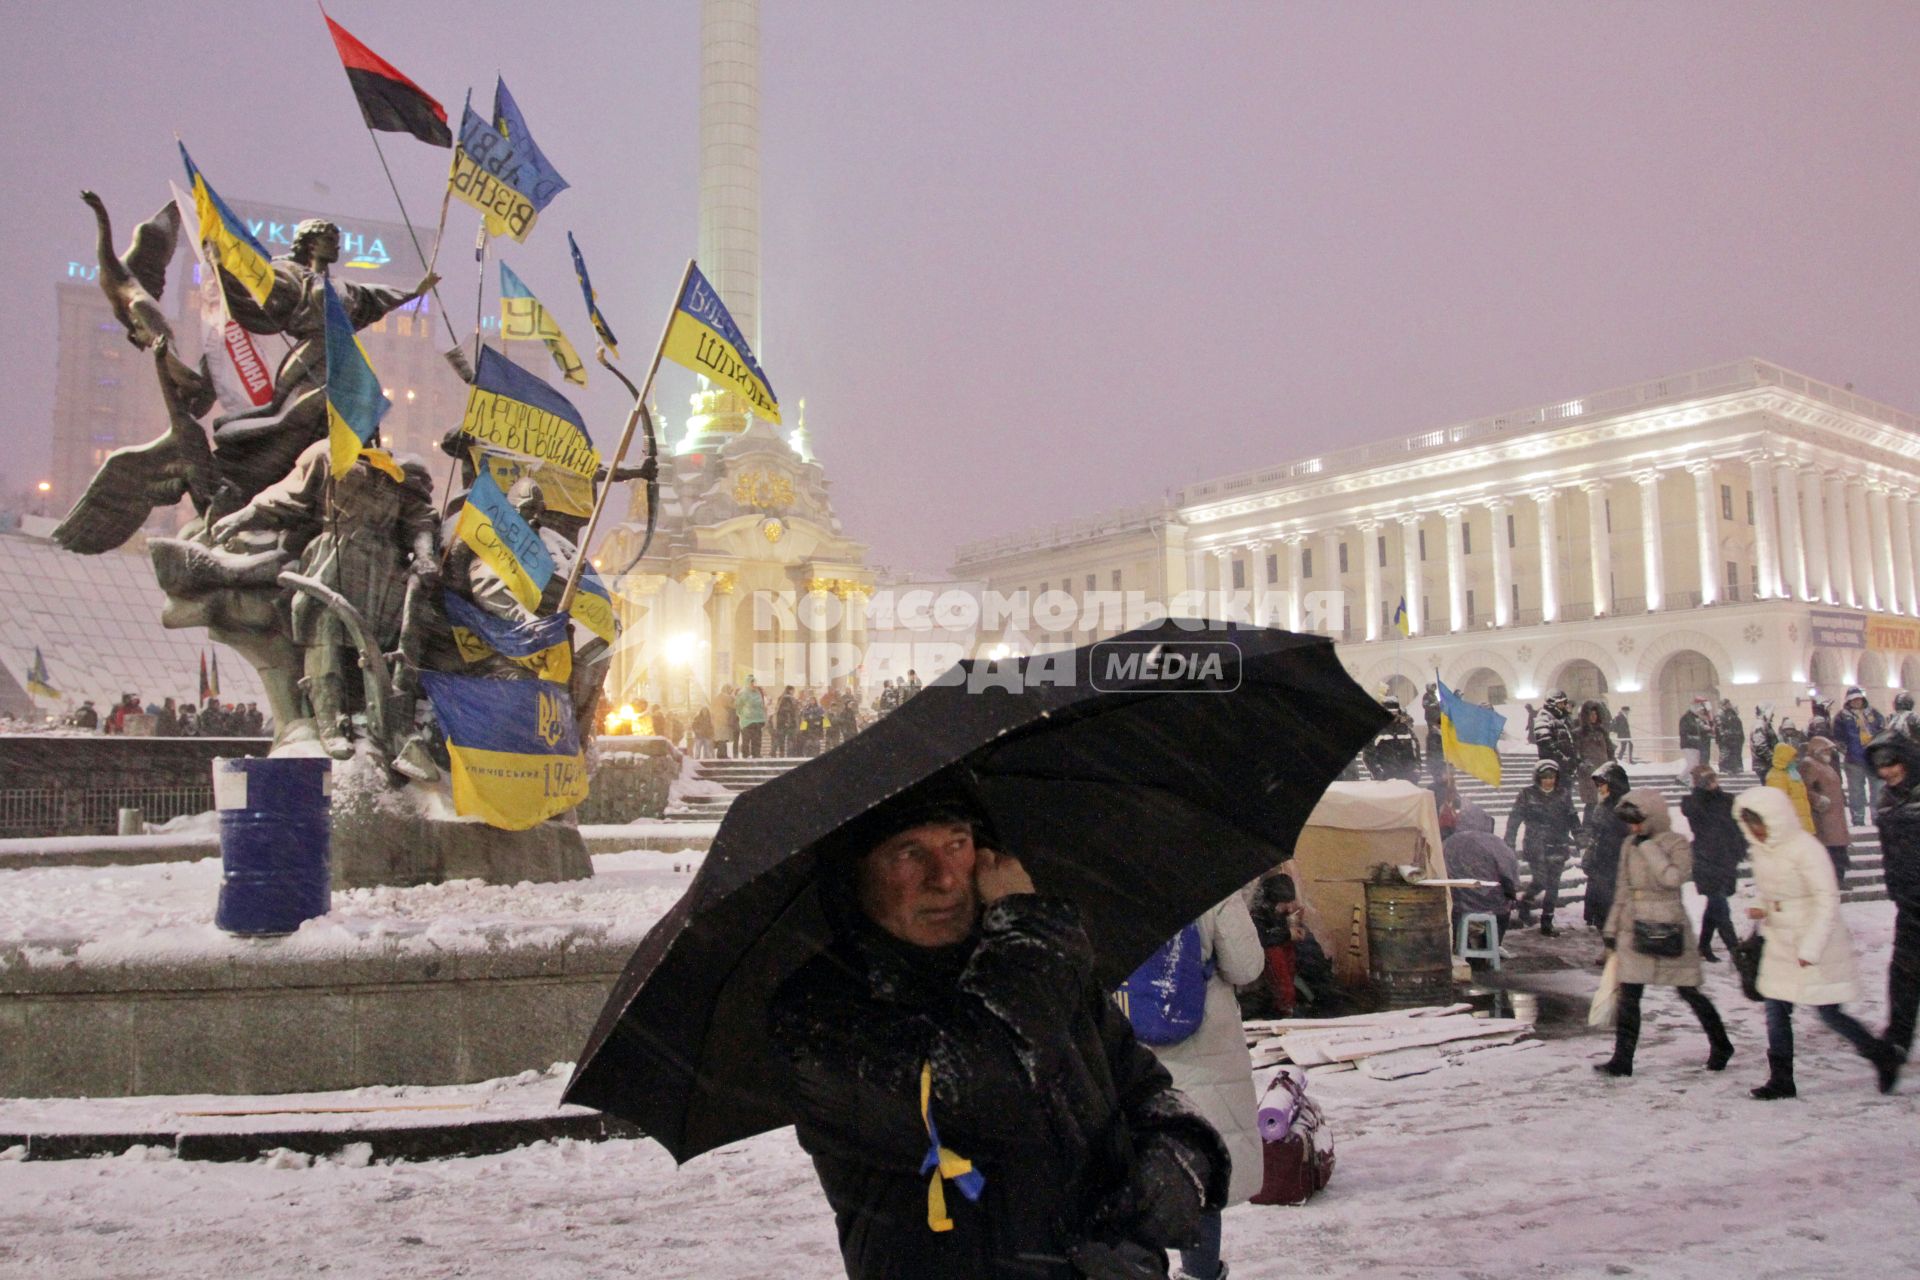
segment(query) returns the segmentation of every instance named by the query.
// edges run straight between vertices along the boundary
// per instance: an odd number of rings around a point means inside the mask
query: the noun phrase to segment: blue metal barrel
[[[213,763],[215,803],[219,814],[223,877],[215,919],[217,928],[239,935],[292,934],[304,920],[326,914],[330,908],[330,817],[331,761],[323,758],[217,758]]]

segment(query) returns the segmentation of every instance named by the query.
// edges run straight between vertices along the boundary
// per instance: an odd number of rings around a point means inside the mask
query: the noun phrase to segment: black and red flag
[[[322,11],[369,130],[404,132],[437,147],[452,147],[452,136],[445,107],[352,35]]]

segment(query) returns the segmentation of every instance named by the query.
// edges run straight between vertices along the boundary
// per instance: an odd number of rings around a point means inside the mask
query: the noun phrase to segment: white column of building
[[[1232,574],[1233,548],[1229,546],[1218,546],[1211,549],[1216,565],[1218,584],[1218,590],[1207,610],[1203,610],[1203,616],[1221,619],[1229,617],[1228,601],[1232,598],[1233,592]]]
[[[1190,612],[1185,616],[1196,617],[1204,616],[1206,612],[1204,595],[1207,589],[1206,572],[1206,553],[1203,549],[1196,547],[1189,550],[1188,579],[1187,591],[1191,594]]]
[[[1891,492],[1888,500],[1895,595],[1898,611],[1910,616],[1920,611],[1916,606],[1916,597],[1912,548],[1912,529],[1910,524],[1908,495],[1900,492]]]
[[[1589,519],[1590,559],[1593,611],[1595,617],[1612,614],[1613,605],[1610,535],[1608,531],[1606,501],[1608,482],[1603,479],[1583,482],[1580,487],[1587,495]]]
[[[1713,466],[1708,461],[1688,464],[1686,469],[1693,478],[1695,487],[1697,551],[1699,566],[1701,604],[1715,604],[1721,597],[1719,573],[1718,538],[1719,513],[1715,503]]]
[[[1848,518],[1844,477],[1839,472],[1829,472],[1823,477],[1824,509],[1827,527],[1828,561],[1836,603],[1857,607],[1859,603],[1853,566],[1851,523]]]
[[[1267,583],[1265,557],[1267,541],[1256,539],[1244,545],[1248,558],[1253,620],[1258,625],[1266,625]]]
[[[1908,511],[1908,522],[1910,530],[1910,553],[1914,567],[1915,612],[1920,615],[1920,500],[1909,494],[1903,501]]]
[[[1759,599],[1776,598],[1782,594],[1776,523],[1773,499],[1772,463],[1764,453],[1749,456],[1750,486],[1754,508],[1756,557],[1759,585],[1756,594]]]
[[[1873,569],[1874,558],[1869,532],[1868,506],[1864,481],[1849,478],[1846,483],[1846,507],[1851,547],[1856,606],[1877,611],[1881,606]]]
[[[1284,536],[1286,550],[1288,591],[1287,614],[1287,626],[1289,630],[1301,631],[1303,621],[1302,602],[1302,555],[1306,534],[1295,533]]]
[[[1661,611],[1664,601],[1664,563],[1659,498],[1659,473],[1653,469],[1635,476],[1640,489],[1643,537],[1643,565],[1645,584],[1645,608],[1649,613]]]
[[[1835,602],[1834,581],[1827,543],[1827,522],[1825,514],[1821,480],[1817,470],[1800,486],[1802,526],[1809,591],[1812,600],[1830,603]]]
[[[1496,498],[1486,504],[1491,524],[1491,548],[1494,588],[1494,625],[1504,629],[1512,624],[1512,574],[1511,553],[1507,538],[1507,524],[1510,505],[1506,498]]]
[[[823,581],[815,580],[809,582],[806,596],[802,597],[801,625],[805,637],[807,669],[805,682],[817,689],[825,686],[828,680],[830,627],[832,619],[832,606],[826,603],[830,596]]]
[[[1380,522],[1364,519],[1358,525],[1362,541],[1365,623],[1363,634],[1368,641],[1379,640],[1381,633],[1381,593],[1379,543]]]
[[[1890,613],[1899,609],[1895,587],[1887,490],[1876,483],[1867,490],[1867,503],[1871,544],[1873,551],[1872,563],[1877,607]]]
[[[1341,608],[1344,598],[1338,556],[1341,534],[1338,529],[1329,529],[1322,534],[1321,551],[1324,567],[1318,578],[1325,585],[1323,589],[1334,594],[1327,613],[1327,634],[1338,634],[1340,630]]]
[[[1397,517],[1402,527],[1403,547],[1403,591],[1410,634],[1422,634],[1425,623],[1421,605],[1423,585],[1419,549],[1420,516],[1416,513]]]
[[[1448,628],[1449,632],[1460,632],[1466,625],[1465,603],[1465,572],[1462,527],[1462,509],[1457,506],[1447,506],[1442,512],[1445,522],[1446,562],[1449,609]]]
[[[1790,598],[1804,601],[1813,599],[1809,584],[1808,561],[1800,523],[1799,467],[1789,458],[1775,472],[1777,491],[1777,514],[1784,592]]]
[[[1556,499],[1555,490],[1543,487],[1530,495],[1536,505],[1538,517],[1540,564],[1539,572],[1542,606],[1542,621],[1551,623],[1557,620],[1559,611],[1557,574],[1558,568],[1557,545],[1558,541]]]

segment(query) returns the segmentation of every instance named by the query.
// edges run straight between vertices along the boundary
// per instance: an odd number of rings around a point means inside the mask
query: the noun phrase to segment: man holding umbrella
[[[1093,979],[1094,952],[1069,901],[1039,894],[1018,860],[995,850],[984,819],[962,794],[948,792],[878,813],[825,861],[820,892],[836,941],[782,985],[773,1002],[770,1035],[790,1077],[800,1143],[811,1154],[837,1223],[850,1277],[1147,1277],[1165,1275],[1163,1248],[1197,1243],[1201,1213],[1223,1204],[1231,1165],[1220,1139],[1173,1088],[1169,1077]]]

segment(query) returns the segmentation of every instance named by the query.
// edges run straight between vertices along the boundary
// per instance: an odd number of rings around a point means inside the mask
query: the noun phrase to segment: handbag
[[[1765,938],[1756,927],[1747,937],[1738,941],[1728,951],[1739,975],[1742,991],[1746,998],[1756,1001],[1765,999],[1756,986],[1765,945]]]
[[[1632,948],[1640,954],[1656,958],[1677,958],[1684,954],[1685,946],[1684,926],[1677,924],[1661,923],[1637,920],[1633,923],[1632,936]]]

